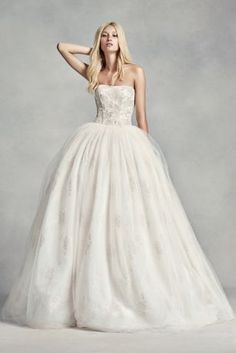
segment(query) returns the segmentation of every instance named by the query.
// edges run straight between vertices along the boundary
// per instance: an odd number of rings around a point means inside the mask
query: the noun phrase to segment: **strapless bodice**
[[[121,85],[111,86],[113,85],[100,84],[95,91],[95,100],[97,108],[97,114],[95,120],[95,122],[106,124],[125,125],[132,125],[132,116],[134,108],[134,99],[135,91],[132,86],[125,85]]]

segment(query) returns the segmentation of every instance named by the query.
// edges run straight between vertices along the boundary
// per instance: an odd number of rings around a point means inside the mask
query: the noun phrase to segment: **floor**
[[[108,333],[75,328],[57,329],[35,329],[8,324],[0,322],[0,353],[88,353],[214,353],[236,353],[236,319],[228,322],[208,326],[195,332],[171,333],[155,333],[151,332],[127,333]],[[226,291],[231,304],[236,312],[236,291]]]

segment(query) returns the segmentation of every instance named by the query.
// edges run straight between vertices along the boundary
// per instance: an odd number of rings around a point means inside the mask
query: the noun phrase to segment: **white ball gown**
[[[95,100],[97,108],[96,120],[80,125],[67,140],[48,165],[39,195],[39,202],[27,244],[25,258],[18,276],[1,310],[1,315],[4,320],[36,328],[52,328],[73,327],[115,332],[132,332],[138,330],[176,330],[193,329],[217,322],[234,319],[235,315],[216,273],[199,244],[169,175],[167,163],[157,142],[146,132],[131,123],[134,104],[135,89],[127,85],[115,86],[100,84],[95,91]]]

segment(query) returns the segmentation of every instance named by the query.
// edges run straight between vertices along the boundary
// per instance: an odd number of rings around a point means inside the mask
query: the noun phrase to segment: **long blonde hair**
[[[119,49],[117,55],[117,71],[113,74],[112,79],[112,86],[116,81],[118,79],[123,79],[124,71],[123,65],[127,63],[132,63],[132,59],[128,47],[124,31],[122,27],[119,23],[112,21],[113,22],[108,22],[101,25],[96,31],[94,39],[93,47],[90,53],[90,63],[87,69],[87,75],[89,84],[87,89],[89,93],[94,93],[94,91],[99,84],[98,80],[98,76],[101,69],[105,67],[106,63],[104,54],[100,47],[101,34],[105,27],[109,25],[114,26],[117,32],[118,36]]]

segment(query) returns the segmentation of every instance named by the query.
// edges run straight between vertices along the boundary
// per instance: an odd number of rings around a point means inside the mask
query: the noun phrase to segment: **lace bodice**
[[[132,125],[132,117],[134,106],[134,99],[135,91],[132,86],[125,85],[121,85],[111,86],[113,85],[100,84],[95,91],[95,100],[97,108],[97,113],[95,121],[101,123],[105,124],[126,125]]]

